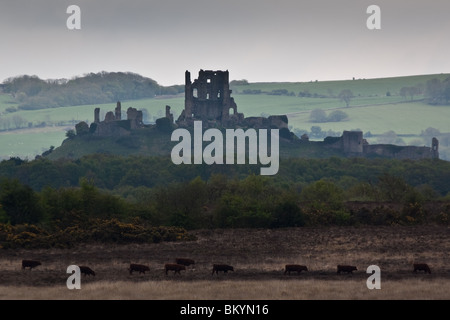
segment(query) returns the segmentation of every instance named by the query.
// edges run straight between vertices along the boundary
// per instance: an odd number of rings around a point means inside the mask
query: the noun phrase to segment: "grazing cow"
[[[414,271],[412,272],[416,273],[418,271],[425,271],[423,272],[427,273],[431,274],[431,271],[428,265],[424,263],[420,263],[422,264],[414,264]]]
[[[176,259],[176,264],[187,266],[190,266],[191,264],[195,264],[195,261],[191,259],[183,258],[176,258],[175,261]]]
[[[186,270],[186,267],[184,265],[178,264],[165,264],[165,272],[167,276],[169,270],[172,271],[174,271],[174,275],[176,273],[181,274],[180,271],[182,270]]]
[[[22,260],[22,269],[29,267],[31,271],[31,269],[36,267],[40,265],[41,265],[41,263],[40,261],[32,260]]]
[[[132,274],[133,271],[136,271],[140,273],[138,274],[144,273],[145,275],[145,271],[150,271],[149,267],[145,265],[137,264],[130,264],[130,267],[128,269],[130,274]]]
[[[222,272],[227,273],[229,271],[234,271],[234,270],[233,266],[228,265],[224,264],[214,264],[213,267],[212,274],[216,273],[217,275],[219,271],[224,271]]]
[[[352,273],[353,271],[357,271],[357,270],[356,266],[342,265],[338,265],[337,268],[337,273],[340,274],[342,272]]]
[[[290,272],[297,272],[299,275],[301,272],[302,271],[308,271],[307,267],[303,265],[291,264],[289,264],[285,266],[285,270],[284,274],[288,273],[290,276]]]
[[[81,274],[90,275],[88,276],[92,275],[95,276],[95,273],[90,267],[86,266],[79,266]]]

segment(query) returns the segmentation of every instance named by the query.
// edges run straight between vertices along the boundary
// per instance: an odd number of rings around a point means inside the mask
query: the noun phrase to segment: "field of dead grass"
[[[393,226],[389,227],[334,227],[312,228],[203,230],[192,231],[198,240],[186,242],[168,242],[156,244],[135,244],[115,246],[83,245],[73,249],[25,250],[4,250],[0,252],[0,299],[53,299],[110,299],[133,300],[140,299],[189,300],[242,299],[258,300],[262,299],[279,300],[325,299],[329,300],[388,299],[450,299],[450,256],[450,228],[443,226],[418,226],[410,227]],[[66,286],[67,275],[66,268],[72,264],[89,266],[97,272],[95,277],[82,277],[80,290],[68,290]],[[180,274],[164,274],[164,264],[174,262],[175,257],[187,257],[195,260],[196,264]],[[381,290],[369,290],[365,283],[370,275],[365,272],[369,265],[378,265],[381,269]],[[211,275],[212,263],[226,263],[234,266],[235,271],[227,274]],[[284,264],[305,264],[310,271],[300,274],[284,275]],[[127,269],[130,263],[141,263],[150,266],[150,271],[145,274],[129,274]],[[21,269],[21,259],[38,259],[43,264],[32,271]],[[432,274],[414,273],[412,265],[415,261],[429,263]],[[357,266],[358,270],[353,274],[336,274],[336,264],[349,264]]]

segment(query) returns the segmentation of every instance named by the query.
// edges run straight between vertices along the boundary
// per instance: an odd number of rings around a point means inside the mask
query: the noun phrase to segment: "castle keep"
[[[188,126],[192,125],[193,121],[198,120],[220,123],[223,127],[231,127],[234,123],[242,122],[243,118],[243,114],[237,112],[237,106],[231,95],[232,90],[229,89],[229,71],[222,71],[200,70],[198,78],[191,82],[190,71],[185,71],[185,108],[176,123],[181,126]]]
[[[177,127],[192,128],[194,121],[201,120],[204,128],[213,127],[233,128],[237,126],[245,128],[272,128],[288,130],[288,118],[284,115],[272,115],[267,118],[261,117],[252,117],[244,118],[244,114],[238,112],[236,103],[231,96],[232,90],[229,89],[229,71],[200,70],[197,78],[192,83],[190,72],[185,71],[185,107],[180,116],[176,121]],[[168,117],[167,112],[166,108],[166,117]]]

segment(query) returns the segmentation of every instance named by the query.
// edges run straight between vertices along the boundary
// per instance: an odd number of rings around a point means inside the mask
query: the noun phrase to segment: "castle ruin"
[[[121,102],[118,101],[115,108],[114,112],[110,111],[106,113],[104,121],[100,121],[100,108],[95,108],[94,113],[94,121],[91,125],[90,130],[93,135],[102,136],[118,136],[129,135],[131,131],[144,126],[143,121],[143,116],[142,111],[136,109],[131,107],[127,109],[127,120],[122,120]]]
[[[234,128],[238,126],[245,128],[270,128],[283,129],[287,130],[288,126],[288,120],[286,115],[272,115],[267,118],[261,117],[252,117],[244,118],[243,113],[239,113],[237,109],[237,105],[231,95],[232,91],[229,85],[229,71],[200,70],[197,79],[191,82],[191,75],[189,71],[185,71],[185,105],[184,109],[179,117],[176,121],[177,127],[193,127],[194,121],[202,120],[204,128],[213,127]]]
[[[202,127],[205,129],[213,127],[224,128],[230,128],[279,129],[280,137],[294,142],[294,135],[288,128],[288,119],[286,115],[274,115],[267,117],[250,117],[244,118],[243,114],[238,112],[237,105],[231,95],[232,91],[229,85],[229,71],[200,70],[197,80],[191,81],[191,75],[189,71],[185,71],[185,98],[184,109],[179,117],[175,122],[173,115],[170,111],[171,107],[166,104],[165,115],[172,127],[193,128],[194,121],[202,121]],[[433,137],[431,147],[407,146],[400,146],[388,144],[377,144],[371,145],[364,139],[362,131],[344,131],[342,136],[338,138],[330,137],[325,138],[323,145],[326,148],[331,148],[339,150],[347,157],[374,157],[404,159],[423,159],[428,158],[439,159],[439,141]],[[128,108],[126,114],[128,119],[122,120],[121,102],[118,101],[115,109],[106,113],[104,120],[100,122],[100,108],[95,108],[94,113],[94,120],[89,129],[90,134],[101,136],[118,136],[129,135],[132,130],[146,127],[150,127],[154,125],[143,125],[143,113],[134,108]],[[301,144],[310,143],[308,136],[305,134],[297,141]],[[295,144],[291,146],[295,148]]]
[[[378,144],[370,145],[363,137],[363,133],[360,131],[344,131],[343,135],[330,147],[342,150],[346,156],[365,157],[377,157],[401,159],[439,159],[439,154],[438,147],[439,143],[437,138],[432,138],[432,147],[408,146],[401,146],[389,144]]]

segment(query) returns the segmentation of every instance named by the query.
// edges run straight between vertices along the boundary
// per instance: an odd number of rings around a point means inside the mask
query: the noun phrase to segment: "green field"
[[[399,95],[401,88],[411,86],[424,86],[428,80],[435,78],[444,80],[450,76],[449,74],[434,74],[432,75],[423,75],[400,77],[369,79],[344,80],[338,81],[321,81],[281,83],[250,83],[247,85],[232,85],[233,94],[241,93],[245,90],[260,90],[266,92],[271,92],[272,90],[285,89],[296,94],[306,91],[312,94],[330,95],[330,93],[337,96],[341,90],[348,89],[352,91],[355,96],[368,97],[385,97],[388,91],[393,96]]]
[[[450,106],[432,106],[420,101],[424,97],[421,93],[413,97],[414,101],[399,95],[400,89],[405,86],[415,86],[424,88],[427,81],[433,78],[446,79],[449,74],[438,74],[395,78],[295,83],[251,83],[247,85],[232,85],[232,94],[238,106],[238,111],[248,117],[287,114],[290,128],[309,131],[312,126],[318,126],[324,131],[339,132],[358,129],[366,133],[370,132],[375,137],[364,137],[371,143],[377,143],[376,136],[393,130],[397,135],[401,135],[405,144],[422,142],[421,133],[428,128],[434,128],[443,133],[450,133]],[[18,109],[12,97],[0,93],[0,159],[15,156],[32,159],[35,155],[40,154],[51,146],[58,147],[65,138],[66,131],[72,128],[80,121],[92,122],[94,117],[94,109],[99,106],[101,119],[109,111],[114,111],[115,103],[96,105],[88,105],[26,111]],[[141,110],[145,109],[144,118],[145,123],[151,123],[165,114],[165,106],[169,104],[176,120],[184,107],[184,96],[163,99],[157,98],[122,102],[123,119],[126,117],[126,110],[131,107]],[[339,122],[327,122],[315,123],[310,121],[310,111],[319,108],[328,113],[337,109],[345,112],[348,116],[346,120]],[[336,97],[342,89],[350,89],[354,95],[348,107]],[[285,90],[292,95],[271,95],[272,90]],[[261,94],[244,94],[244,90],[260,90]],[[446,158],[446,144],[440,144],[441,153]],[[299,92],[308,92],[309,97],[298,97]],[[12,107],[17,112],[10,112]]]

